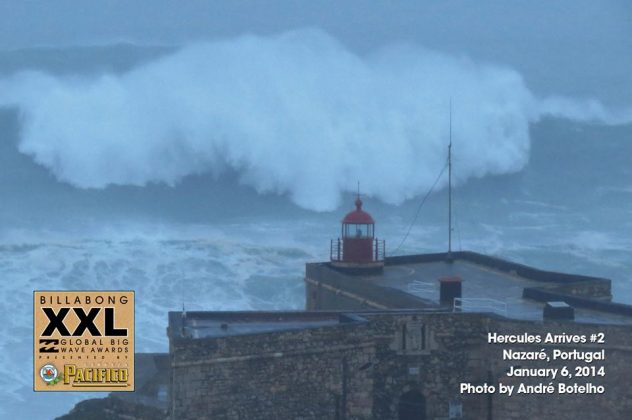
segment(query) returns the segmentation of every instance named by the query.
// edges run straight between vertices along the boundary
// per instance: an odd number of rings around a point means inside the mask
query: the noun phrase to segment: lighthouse
[[[353,273],[363,274],[374,271],[381,271],[384,265],[385,249],[385,241],[375,238],[375,222],[372,216],[362,209],[363,203],[359,195],[355,201],[355,209],[347,214],[342,220],[341,237],[332,240],[330,248],[330,258],[332,266]]]

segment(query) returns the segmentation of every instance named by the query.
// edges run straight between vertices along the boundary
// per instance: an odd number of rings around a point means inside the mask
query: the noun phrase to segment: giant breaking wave
[[[262,193],[288,194],[297,205],[316,210],[331,210],[337,206],[342,192],[356,189],[356,181],[361,181],[363,192],[395,205],[426,190],[444,165],[448,134],[448,102],[452,98],[454,113],[453,133],[458,167],[457,184],[468,178],[519,171],[529,160],[529,124],[546,115],[614,123],[627,120],[626,116],[614,116],[597,102],[534,97],[517,71],[401,44],[384,48],[362,57],[354,54],[330,36],[317,30],[301,30],[269,37],[246,36],[230,40],[193,45],[122,74],[94,76],[56,77],[39,72],[24,72],[0,81],[0,105],[19,107],[22,124],[19,150],[50,170],[60,180],[81,188],[103,188],[109,185],[145,185],[153,182],[174,185],[187,175],[210,172],[218,175],[227,170],[238,172],[241,181]]]

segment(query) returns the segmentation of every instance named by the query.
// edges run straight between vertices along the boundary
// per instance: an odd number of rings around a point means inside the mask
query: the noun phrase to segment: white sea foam
[[[119,75],[61,77],[30,71],[0,81],[0,104],[19,106],[22,124],[19,149],[49,169],[60,180],[82,188],[101,188],[111,184],[140,185],[157,182],[173,185],[187,175],[207,172],[220,173],[228,167],[240,173],[241,181],[261,192],[287,193],[296,204],[318,211],[336,208],[342,191],[353,191],[359,179],[364,193],[395,204],[426,191],[444,164],[448,137],[448,101],[453,100],[455,155],[459,167],[456,183],[472,177],[520,171],[529,160],[529,123],[547,115],[615,123],[630,121],[629,114],[613,114],[596,101],[577,101],[556,97],[537,100],[525,85],[521,75],[511,69],[411,46],[391,46],[364,56],[355,55],[330,36],[317,30],[301,30],[268,37],[249,36],[188,46],[175,53]]]

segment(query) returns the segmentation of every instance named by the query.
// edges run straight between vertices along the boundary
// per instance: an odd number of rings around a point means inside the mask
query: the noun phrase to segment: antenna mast
[[[452,259],[452,196],[452,161],[451,157],[452,139],[452,103],[450,97],[449,116],[449,134],[448,157],[448,170],[449,186],[448,197],[448,219],[449,224],[448,245],[448,260]]]

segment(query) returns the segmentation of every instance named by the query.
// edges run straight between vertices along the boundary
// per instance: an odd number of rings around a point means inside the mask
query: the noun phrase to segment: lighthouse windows
[[[354,224],[348,223],[344,224],[343,231],[343,236],[351,238],[355,237],[356,238],[360,238],[373,237],[373,231],[374,227],[373,224]]]

